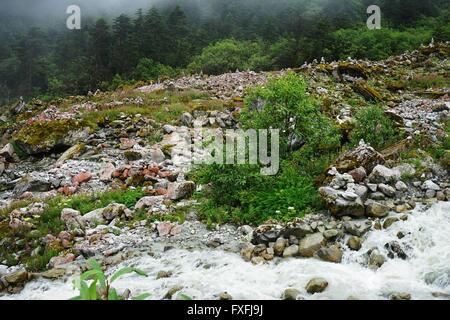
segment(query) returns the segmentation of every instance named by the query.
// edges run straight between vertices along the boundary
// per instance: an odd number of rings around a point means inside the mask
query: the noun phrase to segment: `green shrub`
[[[289,141],[294,134],[303,144],[310,151],[311,155],[322,154],[331,150],[336,150],[340,145],[340,136],[337,129],[333,126],[331,121],[320,111],[320,107],[318,102],[311,98],[307,91],[307,82],[303,77],[291,72],[278,79],[274,78],[270,79],[265,86],[259,86],[250,90],[245,101],[245,109],[241,114],[241,120],[244,128],[261,129],[267,129],[269,128],[280,129],[280,151],[284,157],[289,150]]]
[[[351,134],[351,145],[358,145],[359,141],[363,140],[368,143],[377,150],[380,150],[399,140],[399,134],[396,129],[393,121],[389,117],[385,115],[384,111],[380,106],[372,105],[358,111],[356,115],[356,125]]]

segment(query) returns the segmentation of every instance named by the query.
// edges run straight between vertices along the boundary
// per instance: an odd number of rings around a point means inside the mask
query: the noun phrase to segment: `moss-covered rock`
[[[368,79],[368,72],[365,67],[359,64],[356,64],[348,62],[340,62],[337,68],[338,75],[342,78],[344,74],[348,75],[352,77],[359,78]]]
[[[364,81],[357,81],[353,86],[353,90],[361,95],[368,101],[382,101],[383,99],[381,95],[378,91],[371,87]]]
[[[81,128],[80,123],[74,120],[63,119],[65,120],[43,121],[36,121],[30,124],[26,125],[15,134],[13,136],[14,142],[25,152],[29,155],[34,155],[51,152],[52,151],[59,148],[65,148],[70,147],[73,143],[70,133]]]

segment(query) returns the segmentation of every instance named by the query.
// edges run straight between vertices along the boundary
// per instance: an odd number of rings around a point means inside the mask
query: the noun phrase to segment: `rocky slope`
[[[342,262],[343,249],[360,250],[367,234],[374,230],[387,229],[397,222],[407,220],[409,212],[422,203],[450,200],[449,151],[445,149],[438,162],[425,150],[447,136],[445,126],[450,114],[449,82],[450,74],[450,44],[431,44],[416,51],[378,62],[365,61],[315,62],[294,70],[308,78],[310,94],[322,100],[323,109],[343,132],[351,131],[356,110],[370,102],[379,102],[405,135],[405,139],[385,150],[376,150],[363,142],[356,148],[341,155],[324,174],[320,194],[329,210],[284,224],[273,221],[258,227],[223,225],[210,230],[196,216],[196,200],[190,199],[198,185],[186,178],[192,157],[202,157],[201,150],[190,149],[194,124],[210,127],[235,128],[239,126],[238,118],[246,88],[266,82],[267,77],[284,75],[285,71],[267,73],[239,72],[213,77],[196,76],[177,79],[139,88],[111,93],[96,92],[85,97],[71,97],[46,103],[40,101],[20,102],[1,115],[0,122],[1,144],[0,153],[0,291],[12,293],[20,291],[26,282],[36,277],[59,278],[86,269],[86,258],[95,257],[106,265],[113,265],[156,247],[225,250],[241,254],[245,260],[255,264],[270,263],[275,259],[297,257],[312,258],[334,263]],[[382,248],[372,248],[363,254],[368,258],[362,263],[375,270],[388,259],[409,259],[401,240],[406,235],[399,232],[397,241],[391,241]],[[314,279],[308,286],[308,292],[321,292],[328,286],[323,279]],[[296,292],[286,290],[284,298],[292,298]],[[421,140],[423,148],[416,147],[416,140]]]

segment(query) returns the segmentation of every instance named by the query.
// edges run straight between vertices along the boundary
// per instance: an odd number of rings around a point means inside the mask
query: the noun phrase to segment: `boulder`
[[[155,206],[159,206],[163,204],[164,198],[164,196],[148,196],[141,198],[135,205],[135,210],[141,210],[151,208]]]
[[[253,255],[253,254],[255,247],[253,244],[247,243],[241,250],[241,255],[245,261],[250,262]]]
[[[395,189],[392,187],[386,184],[379,184],[377,189],[385,195],[389,197],[394,197],[395,195]]]
[[[283,257],[285,258],[297,256],[299,253],[299,246],[297,245],[292,245],[284,249],[283,253]]]
[[[125,205],[116,203],[112,203],[110,204],[104,208],[102,213],[104,218],[109,221],[113,220],[114,218],[123,216],[127,210],[127,208]]]
[[[343,225],[345,232],[352,235],[359,237],[360,237],[366,233],[371,227],[371,222],[367,220],[362,220],[360,221],[345,221]]]
[[[180,120],[182,124],[189,127],[193,122],[194,118],[193,117],[190,113],[186,112],[182,114]]]
[[[150,150],[150,155],[153,162],[160,163],[164,161],[165,160],[165,156],[163,151],[160,148],[154,147]]]
[[[389,228],[393,223],[394,225],[394,223],[399,221],[399,218],[395,217],[388,217],[384,220],[383,224],[383,228],[385,229]]]
[[[377,165],[372,171],[370,175],[369,176],[369,180],[370,182],[379,184],[381,183],[385,184],[398,181],[400,178],[401,174],[399,170],[397,169],[391,169],[386,167],[382,165]]]
[[[354,200],[347,200],[343,197],[347,197],[350,195],[342,191],[338,191],[330,187],[323,187],[318,190],[327,207],[330,211],[332,215],[337,216],[349,216],[360,217],[364,216],[365,211],[364,206],[362,200],[358,197]]]
[[[20,285],[28,281],[29,276],[28,272],[24,269],[23,270],[19,270],[8,274],[3,277],[3,280],[10,285],[15,286]]]
[[[427,190],[440,191],[440,189],[439,185],[430,180],[428,180],[424,182],[421,187],[423,191],[424,190]]]
[[[323,278],[312,278],[307,284],[305,288],[307,292],[311,294],[323,292],[328,286],[328,281]]]
[[[331,246],[319,249],[316,254],[319,259],[320,257],[320,259],[328,262],[339,263],[341,262],[343,254],[341,248],[337,245],[333,245]]]
[[[191,181],[185,181],[181,182],[177,182],[169,183],[167,195],[168,198],[172,200],[177,200],[189,198],[193,193],[195,189],[195,183]]]
[[[373,200],[367,200],[365,204],[366,211],[366,215],[369,217],[379,218],[387,216],[390,210],[391,209],[387,206]]]
[[[61,211],[61,220],[65,223],[67,230],[83,229],[85,224],[85,222],[79,211],[68,208],[66,208]]]
[[[369,145],[361,142],[359,146],[341,155],[331,167],[335,167],[339,172],[348,172],[355,169],[360,168],[365,168],[366,172],[371,172],[376,165],[384,163],[384,159],[382,155]]]
[[[347,242],[347,246],[352,250],[356,251],[360,250],[362,245],[361,242],[361,238],[356,236],[351,236],[348,240]]]
[[[288,242],[286,239],[282,238],[278,238],[274,244],[273,248],[274,252],[275,255],[279,256],[283,255],[285,249],[288,243]]]
[[[12,144],[11,143],[7,143],[0,151],[0,158],[4,158],[7,162],[14,162],[17,156],[16,156],[14,148]]]
[[[103,215],[104,208],[101,208],[94,210],[85,214],[82,218],[83,223],[89,225],[89,226],[102,225],[106,223],[106,221]]]
[[[282,300],[297,300],[297,298],[300,294],[299,290],[292,288],[288,288],[286,289],[285,289],[282,295]]]
[[[372,250],[371,251],[369,257],[368,265],[370,269],[377,269],[383,265],[385,261],[385,257],[380,253],[378,249],[374,249]]]
[[[299,246],[299,254],[304,257],[313,257],[313,256],[326,242],[325,238],[323,237],[322,233],[313,233],[315,234],[308,235],[300,241]]]
[[[403,192],[404,191],[408,190],[408,186],[402,181],[398,181],[395,185],[396,190]]]
[[[400,292],[398,293],[394,293],[389,296],[390,300],[411,300],[411,294],[404,292]]]
[[[355,183],[359,183],[363,181],[367,176],[366,169],[365,171],[364,167],[360,167],[355,169],[354,169],[349,172],[349,173],[353,178],[355,182]]]
[[[76,186],[78,186],[91,180],[92,176],[92,174],[88,172],[82,172],[72,178],[72,183]]]
[[[108,182],[111,181],[112,177],[113,174],[116,169],[114,165],[111,163],[106,163],[102,170],[100,174],[100,181],[104,182]]]
[[[228,301],[233,300],[232,296],[227,292],[221,292],[219,295],[219,300],[224,301]]]

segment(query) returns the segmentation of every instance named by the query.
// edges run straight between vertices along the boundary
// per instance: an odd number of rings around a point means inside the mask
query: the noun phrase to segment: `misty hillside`
[[[79,1],[82,11],[82,29],[72,31],[65,27],[66,5],[74,1],[43,0],[39,1],[4,1],[0,16],[0,101],[8,103],[20,96],[48,98],[59,95],[84,94],[90,91],[113,89],[121,85],[142,81],[146,82],[188,73],[217,74],[238,69],[273,70],[299,66],[308,61],[324,58],[330,60],[348,57],[381,59],[428,42],[433,38],[441,41],[450,39],[448,1],[378,1],[382,9],[382,29],[373,31],[365,27],[367,0],[361,0],[242,0],[222,1],[218,0],[128,1]]]

